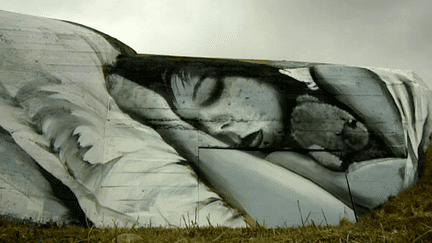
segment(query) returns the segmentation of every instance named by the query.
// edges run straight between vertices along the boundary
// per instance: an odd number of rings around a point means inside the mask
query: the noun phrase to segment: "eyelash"
[[[213,89],[208,99],[207,99],[203,102],[201,104],[202,107],[206,107],[211,105],[215,103],[221,96],[224,90],[225,86],[223,80],[222,82],[222,78],[218,78],[216,84]]]

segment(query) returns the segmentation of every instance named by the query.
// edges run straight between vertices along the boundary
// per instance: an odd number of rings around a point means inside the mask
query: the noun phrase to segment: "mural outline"
[[[416,183],[421,174],[421,161],[431,130],[426,126],[430,107],[427,98],[429,94],[418,78],[406,72],[344,66],[340,65],[294,64],[267,62],[138,55],[117,40],[87,28],[65,22],[1,12],[4,19],[1,29],[8,41],[2,41],[2,84],[1,88],[3,117],[1,121],[3,148],[4,167],[3,180],[7,185],[26,185],[51,182],[32,189],[14,188],[32,201],[36,201],[34,217],[39,218],[38,213],[57,207],[48,217],[69,222],[77,219],[64,201],[79,202],[74,212],[81,212],[81,219],[87,217],[97,226],[115,221],[132,223],[139,216],[143,217],[142,225],[148,223],[183,226],[178,221],[185,212],[199,211],[199,222],[206,225],[208,213],[220,224],[235,227],[250,225],[263,220],[271,227],[299,224],[297,203],[300,199],[305,210],[316,209],[311,218],[320,221],[322,207],[333,215],[333,224],[345,216],[355,221],[354,209],[359,217]],[[16,181],[20,173],[11,168],[28,168],[29,173],[23,181]],[[24,20],[14,25],[30,26],[28,31],[15,29],[9,19]],[[72,191],[54,193],[53,188],[59,182]],[[19,36],[24,34],[38,41],[28,43]],[[40,27],[28,24],[34,19],[40,19]],[[28,202],[15,212],[20,215],[22,208],[32,208]],[[144,158],[147,168],[137,169]],[[11,213],[13,206],[8,206],[1,210]],[[3,190],[1,198],[12,197]],[[58,51],[56,42],[64,43]],[[288,183],[285,177],[296,183]]]

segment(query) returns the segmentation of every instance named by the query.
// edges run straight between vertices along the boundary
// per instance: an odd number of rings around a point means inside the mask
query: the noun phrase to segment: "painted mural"
[[[342,217],[354,221],[416,183],[422,174],[425,150],[429,146],[431,99],[431,92],[416,75],[407,71],[296,62],[212,59],[148,55],[139,54],[116,39],[79,24],[0,11],[0,214],[22,219],[101,226],[163,226],[184,227],[188,225],[243,227],[259,224],[268,227],[291,227],[310,223],[323,224],[338,224]]]

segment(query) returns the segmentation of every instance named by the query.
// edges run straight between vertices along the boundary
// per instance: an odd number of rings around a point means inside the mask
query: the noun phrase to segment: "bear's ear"
[[[385,142],[388,148],[395,156],[399,157],[406,158],[407,154],[403,127],[401,117],[397,107],[392,97],[385,84],[378,75],[368,69],[338,65],[317,65],[310,68],[311,74],[318,87],[332,95],[339,101],[349,107],[358,116],[363,119],[367,127],[372,131],[379,135]]]
[[[320,100],[317,98],[313,96],[306,94],[305,95],[301,95],[296,98],[296,100],[297,104],[306,103],[308,102],[313,103],[320,103]]]

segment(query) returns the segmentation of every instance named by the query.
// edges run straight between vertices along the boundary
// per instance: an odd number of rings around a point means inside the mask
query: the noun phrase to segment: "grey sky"
[[[50,0],[33,1],[29,0],[3,0],[0,9],[10,11],[73,21],[92,27],[115,37],[141,53],[228,58],[243,58],[324,62],[352,65],[406,69],[414,70],[432,88],[432,49],[430,43],[432,39],[432,19],[430,15],[432,1],[426,0],[359,1],[339,0],[332,1],[312,0],[291,1],[287,0],[216,0],[205,1],[201,0],[153,0],[149,1],[139,0],[54,1]]]

